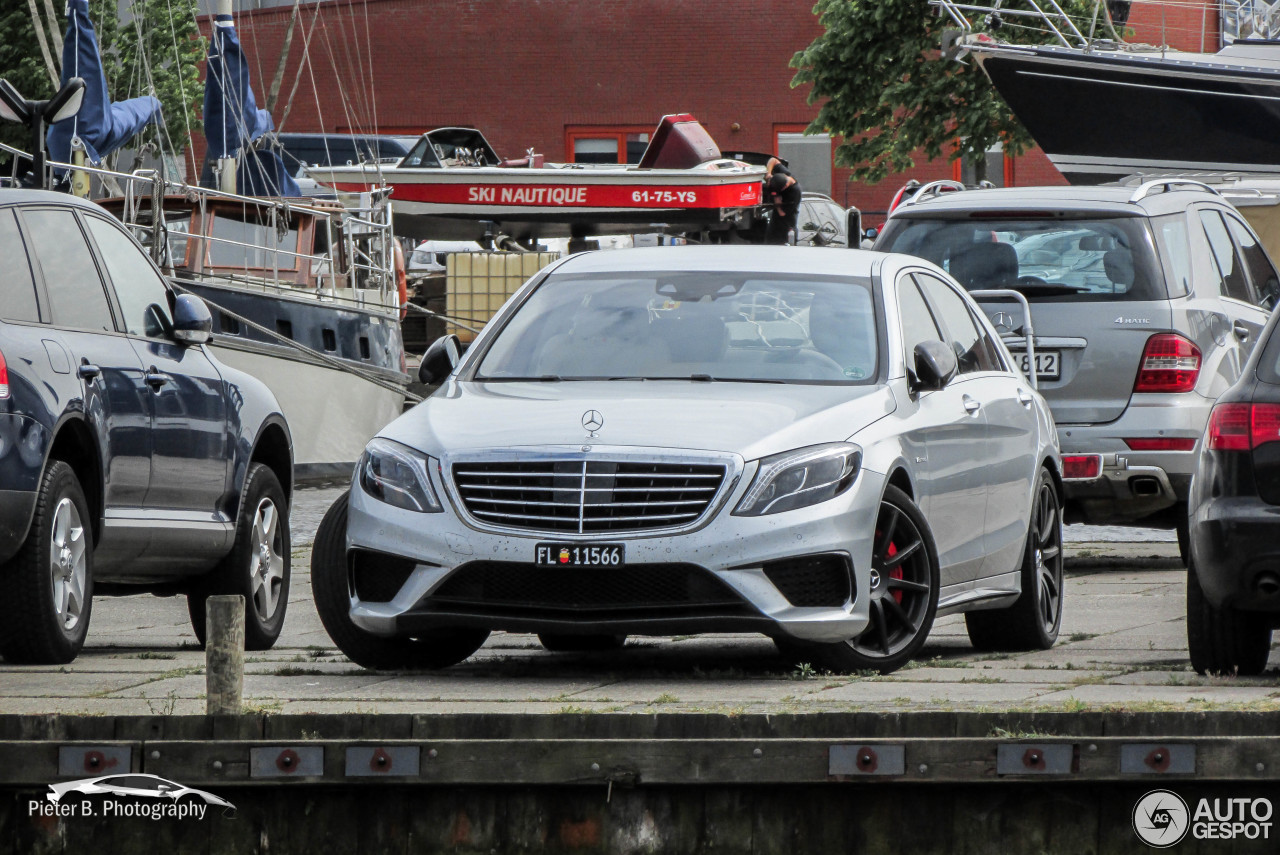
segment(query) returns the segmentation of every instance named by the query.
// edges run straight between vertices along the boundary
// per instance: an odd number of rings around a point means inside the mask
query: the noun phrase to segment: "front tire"
[[[1020,571],[1021,595],[1013,605],[1003,609],[974,611],[965,614],[968,637],[976,650],[1046,650],[1053,646],[1059,636],[1063,605],[1063,542],[1061,505],[1053,479],[1047,470],[1042,468],[1036,485],[1023,561]]]
[[[245,649],[253,651],[271,649],[283,629],[290,585],[290,535],[288,521],[289,508],[283,489],[274,472],[264,464],[250,464],[241,499],[234,546],[229,554],[204,578],[187,598],[190,621],[199,643],[203,648],[207,639],[205,600],[210,595],[243,595],[246,602]]]
[[[83,647],[91,615],[93,586],[93,548],[89,508],[79,481],[68,463],[51,459],[39,486],[35,511],[27,537],[19,552],[1,569],[11,600],[0,633],[0,653],[7,662],[29,664],[64,664],[73,661]]]
[[[1227,607],[1219,608],[1212,605],[1206,597],[1198,579],[1198,573],[1192,560],[1188,566],[1187,589],[1187,624],[1189,652],[1192,666],[1200,675],[1213,674],[1235,676],[1257,675],[1265,670],[1270,651],[1272,631],[1263,616],[1248,613]]]
[[[779,639],[775,642],[783,654],[794,660],[803,660],[807,654],[815,664],[837,673],[872,671],[887,674],[899,669],[916,655],[926,640],[935,617],[939,592],[939,563],[931,531],[923,514],[908,495],[894,486],[888,486],[883,496],[876,524],[870,590],[862,595],[869,598],[870,623],[861,635],[848,641],[825,644],[815,644]]]
[[[336,646],[351,660],[362,667],[377,670],[436,669],[448,667],[466,659],[482,646],[490,633],[485,630],[457,629],[419,638],[384,637],[371,634],[351,621],[350,612],[355,596],[346,549],[349,494],[343,494],[327,511],[318,528],[313,548],[311,568],[313,597],[323,626]]]

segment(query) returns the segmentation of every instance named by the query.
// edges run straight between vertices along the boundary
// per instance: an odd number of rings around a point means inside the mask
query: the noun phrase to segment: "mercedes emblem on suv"
[[[585,412],[581,421],[583,427],[588,431],[591,436],[595,436],[596,432],[602,428],[604,421],[602,414],[598,411],[593,409]]]

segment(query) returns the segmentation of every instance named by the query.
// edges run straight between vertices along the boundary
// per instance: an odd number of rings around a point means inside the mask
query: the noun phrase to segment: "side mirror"
[[[457,335],[449,334],[436,339],[428,348],[419,367],[418,378],[425,385],[437,385],[454,370],[460,361],[460,343]]]
[[[83,79],[78,77],[72,77],[45,106],[43,116],[46,122],[51,124],[74,117],[79,111],[83,102],[85,83]]]
[[[875,241],[874,240],[878,235],[878,230],[874,228],[869,228],[864,232],[866,239]]]
[[[179,343],[187,345],[195,345],[207,343],[212,337],[212,316],[206,304],[198,297],[188,294],[180,294],[175,297],[174,313],[173,338]]]
[[[9,81],[0,78],[0,119],[21,124],[28,124],[30,120],[30,110],[26,100]]]
[[[914,349],[914,381],[911,388],[916,391],[933,391],[942,389],[955,377],[958,369],[957,357],[949,346],[938,340],[928,340],[917,344]]]

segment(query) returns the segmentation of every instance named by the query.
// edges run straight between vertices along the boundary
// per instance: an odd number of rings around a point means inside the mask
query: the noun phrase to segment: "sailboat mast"
[[[237,192],[237,159],[233,156],[218,157],[217,181],[219,190],[233,194]],[[220,25],[219,21],[224,16],[231,18],[233,14],[233,0],[217,0],[216,8],[215,27]]]

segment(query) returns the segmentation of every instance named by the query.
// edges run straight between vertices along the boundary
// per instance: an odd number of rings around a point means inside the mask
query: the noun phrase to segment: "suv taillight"
[[[1208,449],[1223,451],[1249,451],[1269,442],[1280,441],[1280,405],[1270,404],[1229,403],[1216,405],[1212,411],[1207,431]]]
[[[0,352],[0,400],[8,398],[10,394],[9,389],[9,381],[7,368],[7,364],[4,358],[2,350]]]
[[[1151,336],[1145,346],[1133,392],[1188,392],[1194,389],[1201,365],[1201,352],[1193,343],[1180,335],[1164,333]]]

